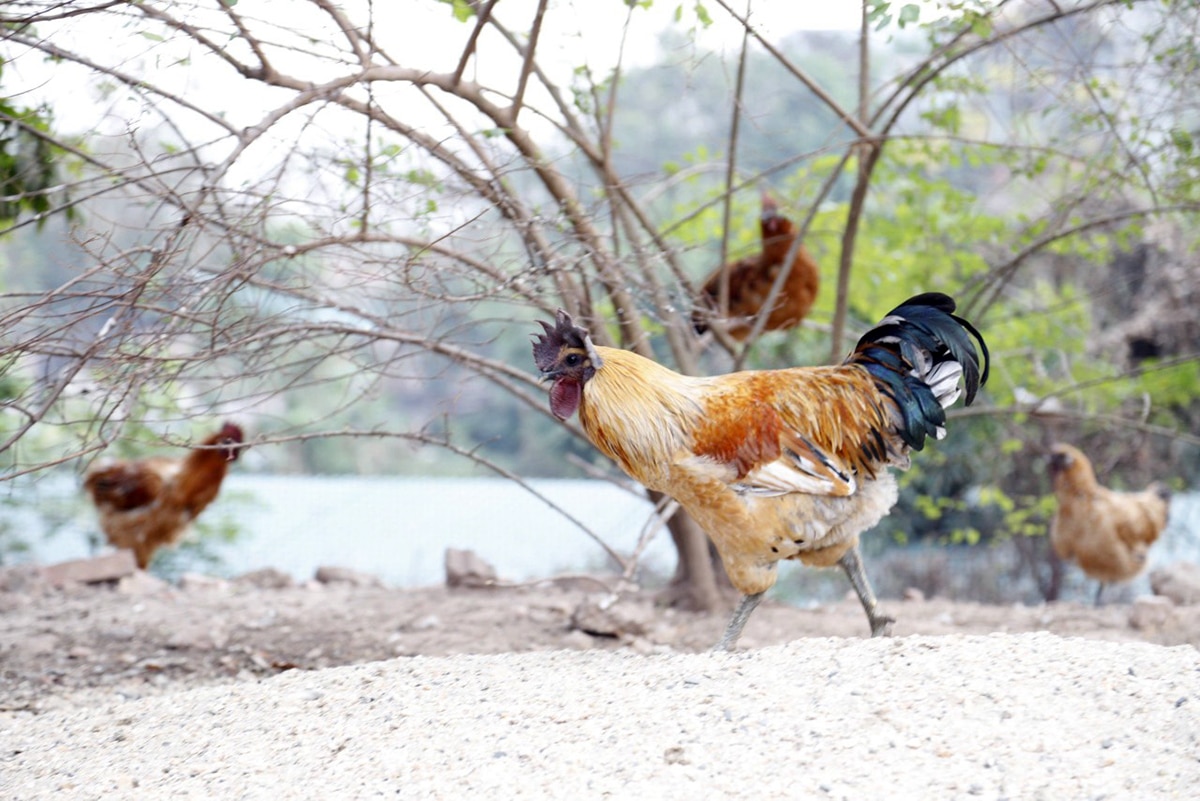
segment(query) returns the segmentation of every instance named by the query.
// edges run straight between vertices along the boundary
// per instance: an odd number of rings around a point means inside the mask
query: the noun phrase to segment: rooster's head
[[[555,416],[562,420],[569,418],[577,409],[582,399],[583,386],[602,365],[602,361],[586,329],[574,324],[570,316],[561,309],[557,312],[554,325],[539,320],[546,333],[534,336],[533,357],[543,380],[553,381],[550,394],[550,407]]]

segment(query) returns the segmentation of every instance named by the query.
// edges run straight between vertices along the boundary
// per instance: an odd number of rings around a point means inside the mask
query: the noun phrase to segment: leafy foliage
[[[55,146],[51,133],[53,117],[47,107],[29,108],[18,105],[10,98],[0,97],[0,224],[17,219],[23,212],[38,215],[39,225],[44,224],[45,216],[56,206],[52,198],[63,191],[59,186],[61,178],[58,162],[62,157],[63,150]],[[4,60],[0,57],[0,86],[3,82]]]

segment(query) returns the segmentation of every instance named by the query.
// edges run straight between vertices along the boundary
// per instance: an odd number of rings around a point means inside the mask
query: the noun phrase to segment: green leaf
[[[890,2],[878,0],[872,0],[869,7],[867,15],[867,19],[869,23],[877,23],[876,31],[885,26],[891,21],[890,7]]]
[[[1015,438],[1008,438],[1001,443],[1001,452],[1008,456],[1019,452],[1024,449],[1024,443],[1022,440]]]
[[[1194,141],[1190,133],[1185,129],[1178,127],[1171,127],[1170,132],[1173,144],[1182,152],[1186,155],[1190,155],[1194,148]]]
[[[465,22],[471,19],[475,14],[475,9],[473,5],[465,0],[440,0],[440,2],[451,6],[452,14],[455,20],[461,22]]]

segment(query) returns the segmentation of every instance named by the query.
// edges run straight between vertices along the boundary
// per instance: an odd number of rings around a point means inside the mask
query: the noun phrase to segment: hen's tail
[[[943,293],[925,293],[909,299],[888,313],[880,322],[861,337],[846,363],[862,366],[872,375],[878,388],[895,402],[900,415],[899,436],[914,450],[922,450],[927,434],[939,439],[945,435],[945,410],[961,395],[960,376],[966,393],[965,405],[972,404],[978,389],[987,381],[990,357],[983,337],[968,321],[955,315],[956,302]],[[979,353],[971,336],[977,341],[982,355],[982,373]]]

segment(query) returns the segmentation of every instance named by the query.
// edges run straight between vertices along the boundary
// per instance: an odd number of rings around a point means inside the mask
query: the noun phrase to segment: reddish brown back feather
[[[160,475],[136,462],[114,464],[109,467],[100,469],[90,474],[84,485],[96,504],[106,504],[117,510],[125,511],[150,504],[157,498],[163,487],[163,480]]]
[[[705,417],[694,433],[696,455],[710,458],[733,467],[738,479],[743,478],[754,468],[777,459],[781,453],[780,441],[784,425],[775,409],[760,399],[731,394],[725,394],[707,400]]]
[[[893,454],[888,449],[890,417],[885,406],[889,401],[880,395],[867,373],[853,365],[735,374],[726,386],[705,396],[703,421],[693,432],[696,453],[732,467],[739,479],[755,469],[779,458],[785,448],[817,464],[828,458],[841,470],[850,470],[871,478]]]

